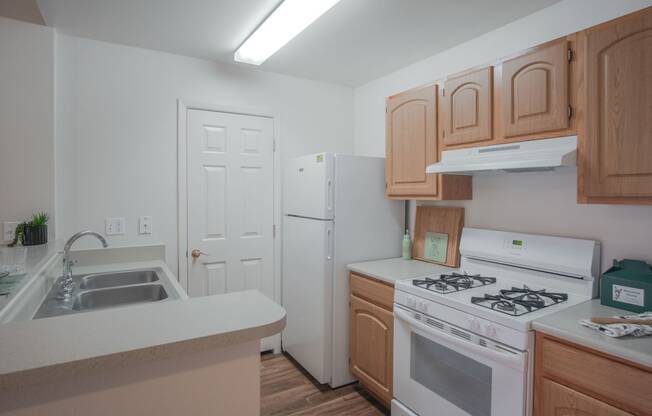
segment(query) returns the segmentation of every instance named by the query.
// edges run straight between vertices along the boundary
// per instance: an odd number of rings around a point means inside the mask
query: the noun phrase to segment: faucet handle
[[[73,285],[73,283],[72,276],[64,276],[66,275],[62,276],[58,279],[57,284],[58,286],[63,288],[68,287],[72,287]]]

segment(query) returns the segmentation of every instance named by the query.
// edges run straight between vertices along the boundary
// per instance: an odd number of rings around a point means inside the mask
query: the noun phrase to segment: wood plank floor
[[[356,384],[344,386],[337,389],[331,389],[327,386],[320,385],[288,356],[284,355],[263,354],[261,362],[261,416],[306,416],[310,415],[321,416],[388,416],[389,412],[382,405]]]

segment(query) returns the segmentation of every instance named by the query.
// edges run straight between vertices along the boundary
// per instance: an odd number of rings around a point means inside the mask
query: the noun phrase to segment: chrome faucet
[[[105,239],[100,233],[89,230],[81,231],[73,235],[66,243],[64,247],[63,264],[63,273],[58,283],[59,287],[59,290],[56,297],[61,300],[68,300],[72,298],[74,287],[72,275],[72,266],[77,263],[70,258],[70,251],[73,244],[80,238],[86,236],[94,236],[101,242],[103,247],[107,249],[108,245]]]

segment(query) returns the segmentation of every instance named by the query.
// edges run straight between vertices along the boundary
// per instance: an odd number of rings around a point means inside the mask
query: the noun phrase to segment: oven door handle
[[[462,340],[454,336],[434,328],[412,317],[402,309],[394,307],[394,315],[405,322],[409,325],[426,333],[434,339],[441,340],[450,344],[453,344],[456,349],[464,349],[474,354],[487,358],[493,362],[505,365],[523,372],[525,371],[526,359],[526,353],[520,353],[500,352],[490,348],[480,346],[470,342]]]

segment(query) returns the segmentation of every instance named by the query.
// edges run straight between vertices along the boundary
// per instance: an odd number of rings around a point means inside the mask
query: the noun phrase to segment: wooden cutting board
[[[464,227],[464,208],[452,207],[418,206],[417,205],[412,257],[415,259],[453,267],[459,267],[460,256],[459,251],[459,246],[463,225]],[[426,244],[426,239],[436,242],[436,244]],[[446,247],[445,251],[440,249]]]

